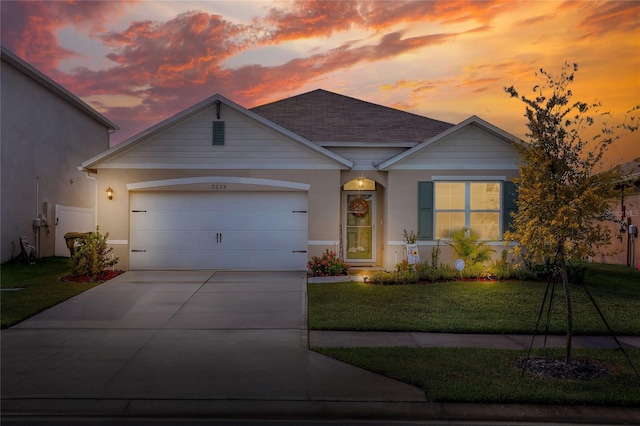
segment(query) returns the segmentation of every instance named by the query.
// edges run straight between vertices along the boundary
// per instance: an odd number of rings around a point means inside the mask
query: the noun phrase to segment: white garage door
[[[222,269],[245,270],[306,270],[308,236],[307,231],[307,194],[300,192],[246,192],[224,193],[192,192],[133,192],[131,196],[130,237],[130,269]]]

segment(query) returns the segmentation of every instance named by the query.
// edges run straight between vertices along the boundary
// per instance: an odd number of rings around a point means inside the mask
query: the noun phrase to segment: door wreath
[[[369,206],[367,202],[362,198],[355,198],[350,204],[350,210],[353,215],[359,218],[365,217],[368,212]]]

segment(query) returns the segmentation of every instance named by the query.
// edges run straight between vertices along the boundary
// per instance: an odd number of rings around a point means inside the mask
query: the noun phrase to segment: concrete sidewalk
[[[423,332],[365,332],[343,331],[329,331],[309,330],[309,337],[310,347],[453,347],[471,347],[499,349],[527,350],[532,343],[533,335],[524,335],[506,334],[502,335],[488,334],[429,333]],[[618,345],[612,336],[574,336],[572,340],[572,348],[606,348],[617,349]],[[565,336],[545,336],[537,335],[533,341],[533,348],[561,348],[565,347]],[[640,336],[616,336],[623,348],[640,349]]]

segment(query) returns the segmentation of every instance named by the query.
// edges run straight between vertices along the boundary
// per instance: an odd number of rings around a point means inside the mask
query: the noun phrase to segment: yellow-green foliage
[[[106,246],[109,233],[102,235],[97,227],[95,232],[90,233],[83,242],[76,250],[71,259],[72,267],[72,272],[74,276],[78,276],[87,275],[93,279],[97,277],[102,271],[117,264],[119,258],[110,258],[109,253],[110,255],[114,248]]]
[[[465,262],[470,267],[477,267],[478,264],[482,265],[484,263],[491,260],[491,254],[496,252],[482,240],[481,242],[478,234],[469,228],[462,228],[452,234],[452,240],[449,244],[453,247],[456,252]]]
[[[541,265],[548,264],[553,269],[563,268],[567,258],[582,258],[593,254],[594,247],[609,243],[609,230],[603,223],[611,200],[620,195],[620,189],[615,187],[622,179],[620,167],[603,169],[602,158],[608,147],[625,134],[637,130],[636,117],[631,117],[627,123],[614,126],[598,121],[604,114],[600,113],[598,103],[590,104],[572,101],[572,92],[569,87],[573,81],[577,65],[565,64],[560,76],[554,76],[543,70],[539,72],[546,82],[534,88],[535,97],[531,98],[520,96],[513,86],[504,90],[513,97],[519,97],[526,105],[528,143],[515,145],[521,156],[519,175],[514,181],[518,186],[517,212],[514,217],[511,231],[506,232],[505,240],[520,242],[515,254],[522,254],[529,263]],[[589,129],[598,125],[602,126],[599,132]]]

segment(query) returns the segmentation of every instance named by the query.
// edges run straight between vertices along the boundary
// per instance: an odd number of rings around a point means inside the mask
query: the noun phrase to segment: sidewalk
[[[422,332],[371,332],[349,331],[331,331],[309,330],[309,337],[310,347],[391,347],[399,346],[408,347],[472,347],[498,349],[528,350],[532,341],[532,335],[503,334],[505,335],[483,334],[430,333]],[[573,348],[608,348],[615,349],[619,347],[611,336],[573,336],[572,343]],[[551,336],[537,335],[534,341],[534,348],[542,348],[546,341],[546,347],[550,348],[557,347],[561,348],[565,346],[565,336],[555,335]],[[624,348],[640,348],[640,336],[615,336]]]

